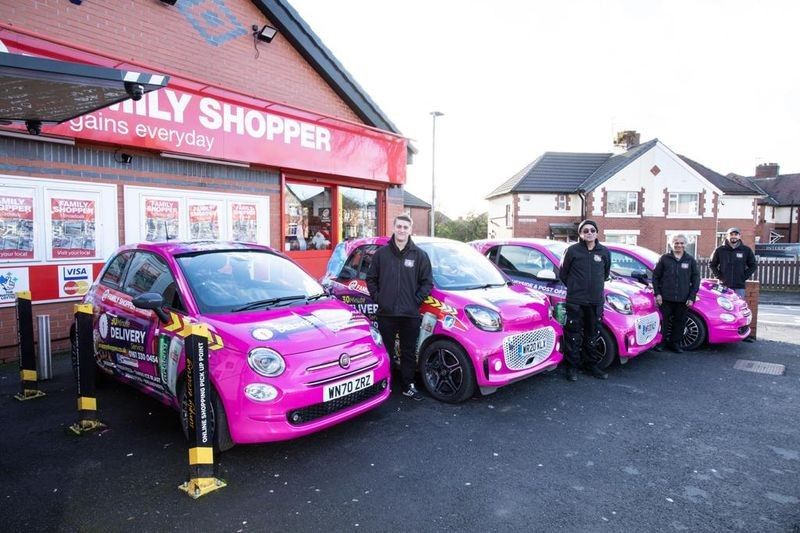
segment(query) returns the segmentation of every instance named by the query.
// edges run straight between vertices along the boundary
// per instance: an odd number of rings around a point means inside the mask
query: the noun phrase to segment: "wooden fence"
[[[800,261],[792,259],[772,258],[768,258],[758,257],[758,267],[755,276],[751,279],[756,279],[760,282],[763,289],[775,290],[800,291]],[[714,278],[713,274],[708,266],[709,259],[703,258],[698,261],[700,268],[702,278]]]

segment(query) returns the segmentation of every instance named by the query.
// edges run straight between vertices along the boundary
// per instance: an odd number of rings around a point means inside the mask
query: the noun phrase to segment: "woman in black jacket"
[[[672,251],[661,256],[653,274],[653,287],[657,302],[661,309],[663,317],[662,332],[665,332],[671,328],[670,339],[663,338],[662,343],[668,344],[672,351],[679,353],[683,351],[680,344],[684,334],[688,308],[693,306],[699,288],[700,280],[699,266],[693,256],[685,252],[686,237],[681,234],[672,236]],[[656,351],[663,351],[662,345],[655,347]]]

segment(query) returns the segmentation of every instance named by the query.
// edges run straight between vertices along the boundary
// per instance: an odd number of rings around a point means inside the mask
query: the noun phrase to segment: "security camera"
[[[144,89],[143,85],[137,83],[127,82],[125,84],[125,89],[132,100],[137,101],[141,99],[144,93]]]
[[[41,121],[30,120],[25,122],[27,130],[30,135],[39,135],[41,132],[41,125],[42,125]]]

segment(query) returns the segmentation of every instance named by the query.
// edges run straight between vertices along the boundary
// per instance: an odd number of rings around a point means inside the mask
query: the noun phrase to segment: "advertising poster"
[[[53,259],[94,257],[96,253],[95,235],[96,211],[95,200],[85,200],[50,198],[52,237],[51,251]]]
[[[232,203],[232,237],[234,241],[251,242],[256,242],[257,226],[257,207],[255,204],[243,203]]]
[[[81,264],[79,265],[63,265],[58,267],[59,279],[59,297],[77,297],[85,295],[88,291],[93,279],[93,264]]]
[[[0,259],[30,259],[34,257],[33,231],[34,223],[33,198],[29,197],[0,195]]]
[[[14,304],[16,300],[16,292],[26,291],[30,291],[28,268],[0,268],[0,305],[7,304]]]
[[[153,198],[149,198],[145,200],[145,207],[146,241],[160,241],[173,240],[178,238],[179,223],[179,201]]]
[[[189,217],[190,239],[203,239],[218,240],[220,236],[219,221],[219,212],[217,204],[197,204],[189,204]]]

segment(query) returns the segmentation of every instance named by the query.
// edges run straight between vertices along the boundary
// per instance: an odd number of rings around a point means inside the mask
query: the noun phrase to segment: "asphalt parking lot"
[[[11,397],[18,389],[16,365],[0,366],[0,479],[0,509],[5,531],[159,531],[191,527],[202,531],[398,531],[795,531],[800,521],[800,355],[794,344],[762,341],[681,354],[651,352],[613,371],[608,382],[582,375],[577,383],[567,383],[558,372],[523,381],[489,396],[453,406],[432,401],[414,402],[395,393],[387,404],[365,416],[322,433],[292,442],[236,448],[219,456],[219,474],[230,486],[195,501],[176,489],[188,472],[186,447],[174,412],[120,384],[108,384],[98,391],[99,406],[108,430],[84,437],[70,436],[65,428],[74,421],[75,398],[67,357],[55,358],[56,379],[40,383],[48,396],[21,404]],[[778,377],[733,369],[738,358],[785,364],[786,374]]]

